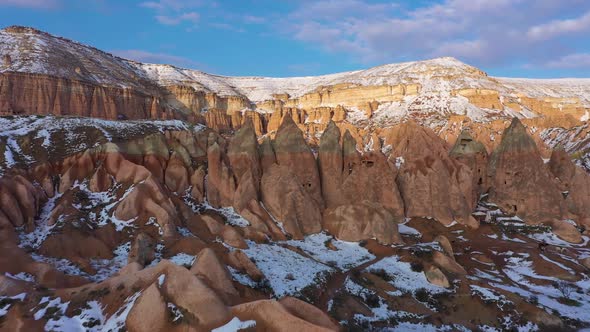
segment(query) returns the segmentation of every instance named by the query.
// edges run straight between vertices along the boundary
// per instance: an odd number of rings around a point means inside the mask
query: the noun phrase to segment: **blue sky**
[[[382,1],[360,0],[237,0],[233,1],[179,0],[124,1],[106,0],[0,0],[0,22],[4,25],[26,25],[79,41],[122,56],[145,62],[168,63],[224,75],[249,75],[282,76],[314,75],[359,69],[386,63],[417,60],[443,56],[452,56],[482,69],[495,76],[532,77],[590,77],[590,0],[428,0]]]

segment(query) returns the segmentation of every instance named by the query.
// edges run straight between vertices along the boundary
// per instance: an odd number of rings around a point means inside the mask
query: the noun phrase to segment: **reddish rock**
[[[453,249],[451,244],[447,237],[443,235],[439,235],[435,237],[434,242],[438,242],[441,247],[446,255],[455,260],[454,255]]]
[[[491,189],[489,199],[500,206],[503,210],[516,214],[529,223],[550,222],[555,219],[561,219],[564,211],[564,200],[560,192],[558,185],[544,163],[534,141],[528,134],[526,129],[518,119],[514,118],[510,126],[504,131],[500,145],[494,151],[490,159],[489,169],[491,178]]]
[[[477,202],[481,194],[486,193],[489,189],[489,181],[487,171],[488,160],[489,158],[487,151],[484,145],[472,137],[469,131],[463,130],[459,136],[450,152],[450,156],[465,164],[471,169],[472,175],[472,188],[473,192],[472,197],[473,205]]]
[[[570,156],[561,147],[553,151],[549,163],[549,168],[551,172],[559,181],[562,191],[566,197],[566,202],[568,210],[572,213],[577,216],[577,220],[579,224],[583,224],[586,228],[590,228],[590,202],[590,175],[573,163]]]
[[[224,242],[229,245],[235,248],[246,249],[248,248],[248,246],[239,232],[230,225],[224,225],[222,229],[220,234]]]
[[[127,330],[130,332],[153,331],[164,331],[168,320],[168,312],[167,305],[163,298],[157,285],[154,283],[142,292],[138,299],[135,302],[129,313],[125,322]]]
[[[205,193],[205,180],[206,172],[205,167],[201,166],[196,169],[193,173],[190,178],[190,183],[192,187],[191,192],[191,196],[197,203],[201,203],[204,201]]]
[[[186,165],[182,158],[175,151],[170,158],[167,165],[165,172],[165,184],[170,190],[179,194],[183,194],[187,190],[189,186],[189,173],[187,169]]]
[[[438,251],[434,251],[433,256],[433,263],[443,270],[456,275],[462,276],[467,274],[466,270],[460,265],[452,258]]]
[[[255,320],[257,324],[255,328],[265,331],[306,331],[315,332],[334,331],[334,330],[308,322],[292,314],[283,306],[279,302],[272,300],[259,300],[238,305],[231,308],[232,314],[238,317],[243,321],[248,320]]]
[[[309,234],[318,233],[321,229],[321,212],[319,207],[307,189],[304,188],[305,184],[301,184],[293,173],[287,167],[281,166],[275,164],[264,171],[261,184],[261,191],[263,204],[268,210],[278,221],[282,222],[285,230],[295,238],[300,239],[305,235]]]
[[[110,173],[109,175],[102,165],[97,167],[89,182],[88,188],[93,192],[103,192],[108,190],[112,186],[113,182]]]
[[[166,278],[162,288],[162,291],[169,301],[182,308],[196,318],[195,324],[201,329],[211,329],[222,325],[230,320],[230,313],[228,309],[217,295],[198,278],[183,267],[169,265],[167,268]]]
[[[144,266],[154,260],[155,256],[155,241],[145,233],[141,232],[135,238],[131,247],[128,258],[128,263],[136,262],[143,266]]]
[[[321,310],[314,306],[310,304],[295,298],[291,297],[285,297],[278,301],[282,306],[286,308],[290,313],[298,317],[318,326],[321,326],[334,331],[339,331],[339,326],[330,319],[330,317]]]
[[[582,243],[583,241],[582,235],[578,229],[573,225],[568,222],[564,221],[555,220],[550,223],[551,224],[552,232],[556,234],[560,238],[568,242],[576,244]]]
[[[323,208],[323,200],[321,194],[321,187],[319,174],[315,157],[305,141],[301,131],[290,117],[285,117],[277,132],[274,142],[274,149],[276,156],[277,163],[294,175],[298,182],[309,194],[319,208]]]
[[[233,250],[228,255],[228,260],[230,264],[235,268],[246,273],[253,280],[258,282],[264,279],[265,277],[264,275],[257,267],[248,257],[243,251],[239,250]]]
[[[206,248],[201,250],[198,255],[190,270],[194,274],[203,277],[209,287],[216,291],[226,302],[230,302],[239,296],[238,292],[233,286],[231,274],[225,265],[221,263],[214,251],[210,248]]]
[[[406,217],[433,217],[441,223],[448,226],[454,221],[477,228],[478,224],[471,215],[473,208],[472,174],[469,168],[448,156],[448,146],[433,131],[410,121],[393,128],[386,139],[386,144],[390,144],[394,147],[392,154],[397,157],[400,165],[397,181],[404,204]]]
[[[235,179],[229,167],[223,159],[223,155],[220,147],[215,141],[207,151],[208,161],[208,167],[207,184],[206,188],[208,201],[212,206],[217,207],[231,206],[233,202],[233,198],[236,187]]]
[[[384,244],[397,244],[402,243],[401,237],[398,230],[398,225],[394,216],[386,209],[380,205],[364,201],[354,205],[343,205],[333,209],[327,209],[324,213],[324,227],[332,234],[340,239],[348,241],[357,241],[374,238]]]
[[[341,186],[341,191],[345,204],[356,204],[361,201],[368,201],[374,204],[378,204],[389,211],[394,217],[396,221],[400,221],[404,215],[404,205],[396,183],[396,170],[391,167],[386,158],[380,151],[375,152],[368,152],[360,156],[360,162],[352,167],[352,171],[349,170],[344,181]]]
[[[427,265],[424,270],[424,273],[428,281],[429,282],[437,286],[446,288],[450,287],[450,284],[447,278],[442,271],[438,268],[432,265]]]
[[[330,121],[320,140],[318,159],[319,169],[321,180],[322,194],[327,208],[336,207],[344,203],[341,190],[343,163],[343,156],[342,147],[340,143],[340,131],[334,122]]]

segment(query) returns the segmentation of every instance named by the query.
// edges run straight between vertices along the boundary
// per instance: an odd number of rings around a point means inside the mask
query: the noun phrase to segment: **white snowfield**
[[[434,93],[445,95],[456,89],[492,89],[507,97],[515,97],[514,90],[532,97],[545,97],[578,98],[586,107],[590,107],[590,79],[531,79],[497,78],[490,77],[478,69],[450,57],[445,57],[422,61],[387,64],[368,69],[318,76],[279,78],[259,77],[232,77],[209,74],[201,71],[160,64],[146,64],[124,59],[80,43],[29,28],[0,30],[0,73],[11,72],[42,74],[90,82],[95,84],[137,89],[148,92],[158,86],[182,85],[191,87],[198,91],[212,92],[222,96],[241,96],[255,102],[273,99],[273,94],[288,94],[292,97],[299,97],[320,87],[326,87],[338,84],[352,84],[364,86],[411,84],[420,84],[422,93]]]

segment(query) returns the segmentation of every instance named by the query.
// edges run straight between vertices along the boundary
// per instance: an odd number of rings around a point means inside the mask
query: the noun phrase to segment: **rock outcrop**
[[[473,179],[472,184],[473,193],[472,197],[473,205],[478,200],[480,195],[485,193],[489,190],[487,166],[489,157],[486,149],[484,145],[478,141],[474,140],[469,131],[463,130],[457,139],[453,147],[449,153],[451,157],[456,159],[468,166],[471,170]]]
[[[490,200],[496,203],[504,210],[515,214],[529,222],[550,222],[561,219],[564,214],[564,201],[554,177],[544,163],[534,141],[528,134],[525,127],[518,119],[514,118],[510,126],[504,131],[500,145],[495,149],[490,158],[489,169],[491,190],[490,195]]]
[[[393,156],[397,156],[396,161],[399,165],[399,172],[397,178],[397,182],[404,204],[406,217],[430,217],[434,218],[444,225],[450,225],[455,221],[473,228],[477,228],[479,223],[470,215],[474,207],[472,183],[472,172],[467,166],[449,157],[447,152],[448,148],[444,142],[430,130],[410,121],[392,128],[386,139],[386,143],[393,146]]]
[[[552,154],[549,163],[549,168],[551,172],[559,181],[560,189],[565,197],[566,204],[569,211],[573,214],[577,216],[577,222],[582,225],[587,229],[590,229],[590,175],[572,162],[571,157],[561,148],[557,148]]]

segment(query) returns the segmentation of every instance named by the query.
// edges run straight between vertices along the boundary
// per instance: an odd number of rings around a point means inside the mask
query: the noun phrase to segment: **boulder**
[[[424,270],[424,273],[428,281],[429,282],[437,286],[446,288],[450,287],[450,284],[447,278],[442,271],[438,268],[432,265],[427,265]]]
[[[205,285],[206,284],[183,267],[177,266],[167,265],[166,278],[161,290],[166,297],[171,302],[187,311],[193,317],[195,325],[204,330],[208,330],[222,325],[231,319],[229,310],[215,292]]]
[[[222,230],[220,234],[224,242],[229,245],[235,248],[246,249],[248,248],[248,246],[240,233],[233,227],[229,225],[224,225]]]
[[[450,242],[446,236],[442,235],[439,235],[435,237],[434,242],[438,242],[445,254],[454,260],[454,254],[452,246]]]
[[[135,238],[131,247],[128,258],[128,263],[136,262],[143,266],[148,264],[155,259],[155,241],[145,233],[141,232]]]
[[[552,232],[560,238],[565,241],[576,244],[582,243],[583,241],[582,235],[578,229],[573,225],[568,222],[564,221],[555,220],[551,222]]]
[[[433,263],[443,270],[450,273],[457,275],[462,276],[467,274],[466,270],[460,265],[452,258],[438,251],[433,251]]]

